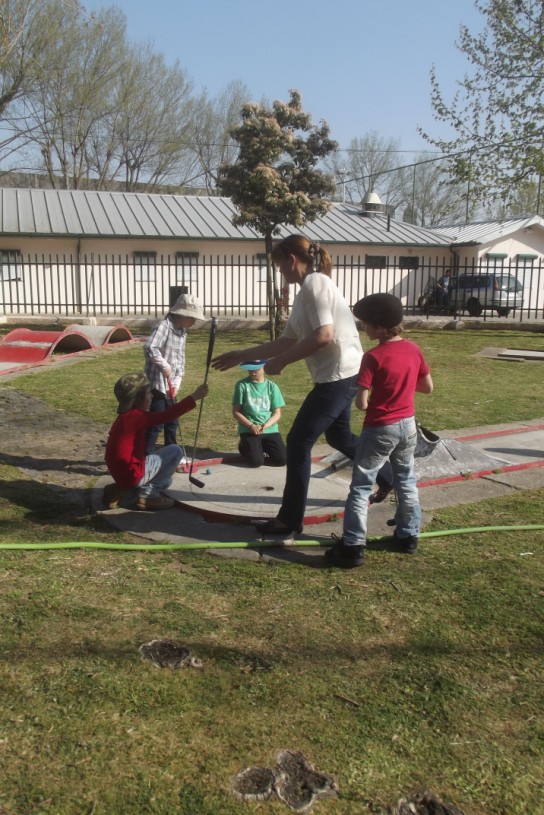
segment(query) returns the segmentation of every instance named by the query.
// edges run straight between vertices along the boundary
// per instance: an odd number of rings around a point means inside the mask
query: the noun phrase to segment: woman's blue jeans
[[[393,424],[377,427],[364,427],[358,443],[354,462],[352,482],[345,510],[343,529],[343,541],[345,545],[365,545],[367,534],[368,501],[377,473],[385,461],[389,458],[391,463],[394,487],[397,495],[396,534],[401,538],[419,535],[421,515],[414,463],[414,454],[417,436],[415,417],[410,417]]]
[[[323,433],[328,444],[348,457],[354,459],[357,447],[358,437],[352,433],[350,423],[352,402],[355,396],[356,384],[356,376],[327,383],[316,384],[305,399],[286,438],[287,456],[287,469],[282,504],[277,516],[282,523],[295,530],[302,531],[311,471],[311,450],[318,439]]]

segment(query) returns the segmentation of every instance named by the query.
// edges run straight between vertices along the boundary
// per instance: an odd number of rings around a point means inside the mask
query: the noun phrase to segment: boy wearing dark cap
[[[182,451],[178,445],[172,444],[146,456],[146,434],[149,428],[177,418],[195,408],[197,400],[204,398],[208,392],[207,384],[200,385],[193,394],[176,403],[163,412],[149,412],[152,397],[150,383],[144,373],[131,373],[123,376],[115,383],[114,392],[118,402],[118,415],[110,430],[106,446],[105,460],[115,483],[106,485],[102,497],[102,505],[107,509],[114,509],[124,491],[136,488],[137,494],[135,508],[142,510],[157,510],[171,508],[175,502],[161,493],[170,486],[173,474],[180,462]]]
[[[277,425],[281,416],[281,409],[285,404],[282,394],[276,383],[265,377],[264,370],[265,360],[255,360],[240,364],[240,368],[247,371],[247,376],[236,383],[232,401],[232,413],[238,424],[240,454],[251,467],[260,467],[266,461],[270,465],[281,466],[286,465],[286,449]]]
[[[367,296],[354,305],[353,314],[360,320],[369,339],[378,340],[378,344],[364,354],[357,382],[356,407],[366,412],[354,462],[352,481],[344,515],[343,535],[325,555],[326,561],[331,565],[349,568],[362,564],[366,542],[368,502],[377,473],[386,460],[390,459],[398,502],[395,518],[396,529],[393,535],[403,551],[411,554],[416,553],[421,515],[414,466],[414,452],[417,438],[414,401],[415,392],[432,393],[433,385],[429,368],[418,346],[414,343],[401,337],[403,313],[402,302],[394,295],[378,293]]]

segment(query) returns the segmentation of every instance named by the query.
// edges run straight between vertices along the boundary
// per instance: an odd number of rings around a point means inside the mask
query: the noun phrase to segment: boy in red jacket
[[[200,385],[193,394],[161,412],[150,412],[152,394],[149,381],[144,373],[133,373],[122,376],[113,387],[118,403],[118,416],[110,430],[106,446],[105,460],[115,483],[106,485],[102,497],[102,505],[108,509],[115,508],[123,491],[137,488],[136,510],[157,510],[171,508],[176,502],[162,494],[170,486],[173,475],[182,458],[182,450],[178,445],[172,444],[146,456],[146,435],[149,428],[174,419],[194,409],[197,400],[204,398],[208,392],[207,384]]]

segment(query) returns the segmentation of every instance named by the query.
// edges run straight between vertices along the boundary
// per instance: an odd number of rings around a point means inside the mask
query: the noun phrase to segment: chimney
[[[377,215],[385,215],[385,205],[383,205],[377,193],[373,192],[368,193],[362,203],[362,209],[361,213],[362,217],[373,217]]]

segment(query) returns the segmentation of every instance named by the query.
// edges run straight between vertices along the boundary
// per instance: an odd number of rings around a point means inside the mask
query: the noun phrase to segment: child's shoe
[[[101,500],[102,507],[106,510],[110,510],[118,508],[118,504],[123,492],[117,483],[113,482],[106,485],[103,490]]]
[[[175,506],[175,501],[172,499],[164,495],[159,495],[151,497],[139,497],[136,501],[135,508],[139,510],[156,511],[158,510],[169,509]]]
[[[401,538],[397,534],[396,529],[393,536],[394,541],[398,544],[403,551],[408,554],[414,554],[417,552],[418,542],[418,536],[409,536]]]
[[[342,568],[354,568],[362,565],[364,561],[364,551],[365,547],[361,545],[345,545],[342,538],[338,538],[333,535],[335,542],[333,546],[325,552],[324,558],[326,566],[336,566]]]

